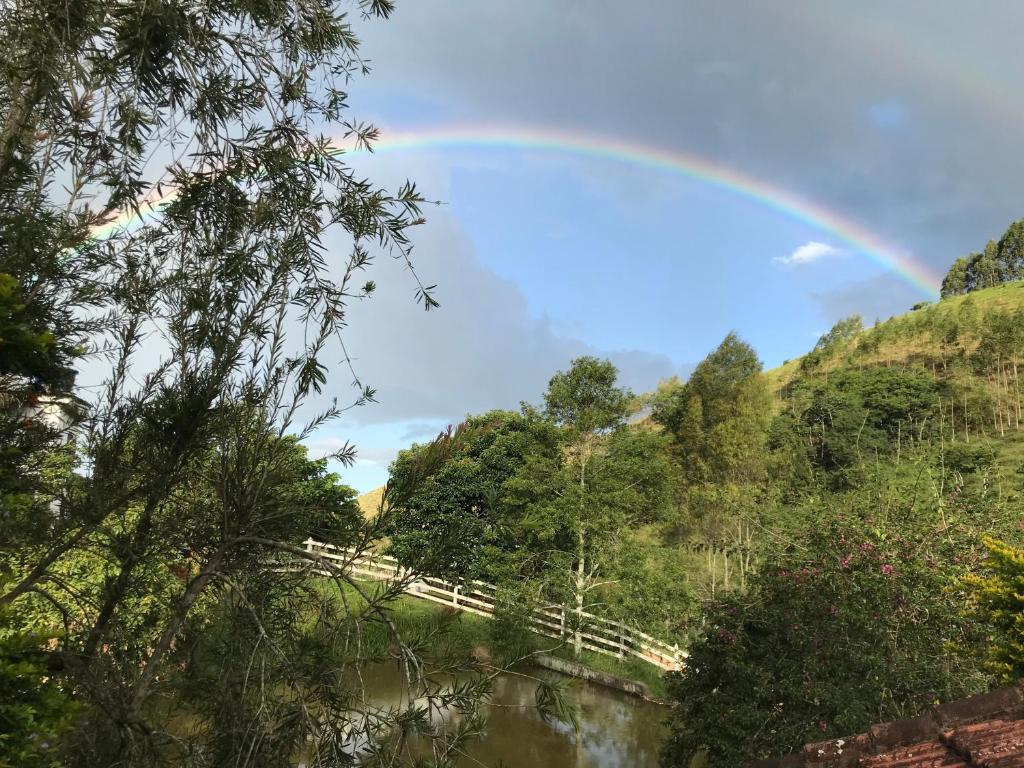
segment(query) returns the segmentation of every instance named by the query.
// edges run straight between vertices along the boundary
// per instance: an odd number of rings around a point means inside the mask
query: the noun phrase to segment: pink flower
[[[840,565],[842,569],[845,569],[849,567],[850,562],[850,558],[848,557],[843,557],[840,561]]]
[[[881,571],[883,574],[888,576],[893,574],[894,570],[893,566],[889,564],[883,564],[881,567]]]

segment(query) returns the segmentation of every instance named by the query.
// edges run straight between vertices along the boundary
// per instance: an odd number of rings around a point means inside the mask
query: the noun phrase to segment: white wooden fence
[[[562,605],[553,605],[534,610],[529,620],[533,631],[549,637],[571,640],[578,631],[584,648],[622,659],[628,654],[666,670],[681,670],[687,655],[676,645],[670,645],[627,625]],[[479,581],[456,584],[437,578],[410,574],[392,557],[355,551],[316,541],[311,538],[304,542],[305,549],[348,569],[351,574],[369,580],[383,581],[401,579],[409,581],[405,591],[415,597],[486,617],[493,617],[496,605],[496,586]],[[331,575],[325,570],[320,570],[321,575]]]

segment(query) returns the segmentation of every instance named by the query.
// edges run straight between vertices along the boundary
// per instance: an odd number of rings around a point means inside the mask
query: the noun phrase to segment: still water
[[[663,723],[668,711],[663,707],[599,686],[580,681],[569,690],[579,706],[581,730],[579,741],[570,725],[542,722],[534,707],[536,683],[532,680],[516,676],[502,676],[496,681],[492,706],[486,706],[487,734],[467,750],[468,754],[459,766],[501,766],[507,768],[654,768],[658,762],[658,753],[666,734]],[[393,666],[381,666],[367,671],[365,682],[373,697],[379,701],[396,701],[401,695],[402,687],[398,671]]]

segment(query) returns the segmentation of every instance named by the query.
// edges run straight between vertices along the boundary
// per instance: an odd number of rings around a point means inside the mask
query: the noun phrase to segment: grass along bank
[[[569,661],[574,661],[592,669],[618,678],[642,683],[656,702],[665,700],[667,693],[662,670],[637,658],[619,659],[584,649],[579,660],[574,657],[570,642],[546,637],[527,630],[509,628],[506,623],[424,601],[408,595],[403,595],[386,605],[389,616],[406,643],[431,658],[465,658],[487,654],[498,664],[542,653]],[[380,623],[374,623],[366,639],[369,647],[384,648],[389,642],[386,628]],[[357,610],[366,604],[353,589],[345,592],[350,606]],[[380,583],[367,582],[363,585],[370,592],[380,588]],[[337,587],[332,582],[325,582],[327,591],[336,591]]]

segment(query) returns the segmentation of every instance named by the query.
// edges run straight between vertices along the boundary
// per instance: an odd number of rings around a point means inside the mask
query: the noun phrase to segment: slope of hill
[[[988,330],[985,320],[1000,316],[1008,323],[1016,322],[1024,323],[1024,280],[943,299],[862,330],[842,345],[838,345],[817,361],[816,370],[822,373],[849,366],[859,367],[919,364],[940,368],[948,374],[951,362],[957,359],[968,360],[977,352]],[[765,373],[770,386],[777,395],[803,371],[807,370],[808,355],[785,363]]]
[[[970,444],[977,451],[984,445],[994,461],[995,479],[1004,479],[1001,487],[1016,488],[1016,476],[1024,472],[1024,401],[1019,376],[1024,370],[1024,280],[944,299],[845,336],[833,333],[830,343],[821,343],[810,353],[765,373],[778,411],[793,405],[789,399],[795,388],[860,371],[885,368],[924,373],[939,383],[939,405],[931,412],[932,428],[939,426],[938,440],[950,444]]]
[[[366,519],[372,518],[377,514],[384,491],[384,485],[362,494],[357,499],[361,512]]]

